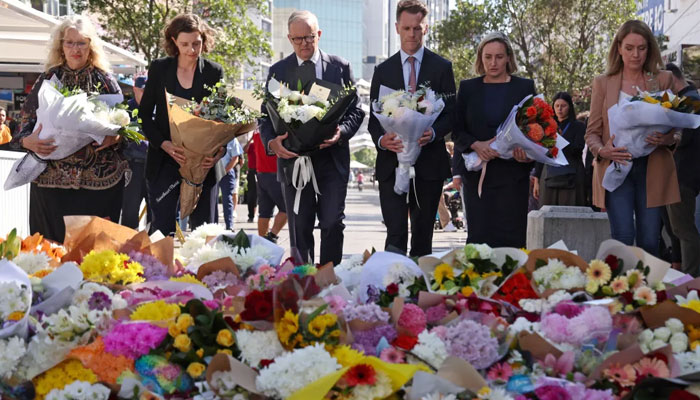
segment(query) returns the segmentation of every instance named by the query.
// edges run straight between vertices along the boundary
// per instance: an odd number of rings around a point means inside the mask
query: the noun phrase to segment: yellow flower
[[[691,300],[685,304],[682,305],[682,307],[688,308],[693,310],[697,312],[698,313],[700,313],[700,300]]]
[[[660,103],[660,101],[648,95],[643,98],[643,101],[648,102],[646,103],[656,104]]]
[[[700,346],[700,340],[697,340],[690,343],[690,347],[691,351],[695,351],[698,346]]]
[[[466,286],[461,289],[461,294],[466,297],[469,297],[472,293],[473,295],[474,290],[471,286]]]
[[[142,265],[137,262],[129,262],[129,256],[112,250],[97,251],[93,250],[84,257],[80,267],[85,279],[103,283],[124,284],[143,282],[145,280],[143,277],[144,270]]]
[[[202,375],[206,369],[205,365],[201,363],[197,362],[195,362],[190,364],[187,368],[187,372],[192,378],[196,378]]]
[[[599,287],[597,281],[592,280],[588,280],[586,284],[585,290],[590,294],[594,294],[598,291]]]
[[[599,286],[604,285],[610,280],[611,276],[611,270],[608,264],[600,260],[595,259],[591,261],[588,269],[585,271],[589,281],[595,281]]]
[[[202,282],[197,279],[194,275],[189,274],[185,274],[180,277],[172,277],[168,280],[172,281],[188,283],[201,285],[206,287],[206,285]]]
[[[196,355],[200,358],[202,358],[204,355],[204,349],[201,348],[196,351]]]
[[[174,338],[178,336],[178,335],[182,333],[182,331],[178,328],[176,323],[175,322],[171,322],[168,326],[168,332],[170,336]]]
[[[189,337],[185,334],[180,334],[175,338],[173,346],[182,352],[188,352],[191,348],[191,341]]]
[[[217,354],[221,353],[229,355],[232,355],[232,351],[229,349],[218,349],[217,352]]]
[[[470,268],[465,271],[465,272],[471,281],[473,279],[480,278],[480,275],[471,268]]]
[[[668,109],[672,108],[672,103],[667,101],[661,103],[661,106]]]
[[[309,332],[313,335],[318,338],[322,337],[325,332],[326,328],[326,325],[324,321],[321,317],[320,315],[316,317],[309,323],[308,328]]]
[[[20,311],[17,311],[13,312],[7,316],[7,320],[12,321],[17,321],[21,320],[24,316],[24,312]]]
[[[530,252],[531,251],[526,248],[520,248],[520,250],[529,255]]]
[[[477,395],[480,397],[486,396],[490,394],[491,393],[491,389],[487,386],[484,386],[478,391]]]
[[[486,279],[492,276],[501,277],[502,275],[503,274],[499,271],[491,271],[481,275],[482,279]]]
[[[441,285],[444,279],[453,280],[454,278],[454,271],[452,267],[446,263],[442,263],[437,266],[434,271],[434,277],[436,281]]]
[[[223,329],[219,331],[217,335],[216,342],[220,345],[225,347],[229,347],[233,345],[234,341],[234,339],[232,334],[230,330],[227,329]]]
[[[344,367],[350,367],[358,364],[362,362],[365,358],[363,354],[347,345],[342,345],[337,347],[331,355]]]
[[[131,320],[163,321],[172,320],[180,315],[180,307],[176,304],[168,304],[162,300],[157,300],[159,301],[144,304],[138,307],[131,315]]]
[[[294,335],[298,332],[299,328],[299,319],[298,315],[287,309],[282,319],[277,323],[276,329],[280,342],[288,349],[293,347],[292,339]]]
[[[186,332],[189,327],[194,325],[194,320],[190,314],[185,313],[180,315],[177,320],[177,327],[180,331],[185,332]]]

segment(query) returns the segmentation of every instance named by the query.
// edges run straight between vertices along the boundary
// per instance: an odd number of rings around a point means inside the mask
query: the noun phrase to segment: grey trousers
[[[697,191],[685,185],[680,185],[681,202],[669,205],[667,207],[673,233],[677,236],[681,244],[682,268],[683,272],[696,277],[700,276],[700,234],[695,223],[695,212]]]

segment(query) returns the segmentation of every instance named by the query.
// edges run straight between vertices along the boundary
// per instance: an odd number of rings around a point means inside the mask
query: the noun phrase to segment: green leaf
[[[538,268],[542,267],[546,265],[547,265],[547,261],[546,261],[542,259],[537,259],[535,263],[535,267]]]
[[[243,249],[247,249],[251,247],[249,238],[245,232],[241,229],[234,238],[223,236],[222,239],[227,244]]]

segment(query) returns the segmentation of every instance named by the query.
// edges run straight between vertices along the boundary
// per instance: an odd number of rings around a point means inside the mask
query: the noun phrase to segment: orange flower
[[[528,117],[529,121],[533,122],[534,121],[536,117],[538,112],[536,107],[532,106],[531,106],[526,109],[526,116]]]
[[[70,352],[69,357],[80,360],[83,365],[94,372],[99,378],[99,380],[109,384],[116,384],[118,378],[125,370],[135,371],[134,364],[134,360],[124,356],[116,356],[109,353],[104,350],[104,344],[102,338],[98,337],[94,342],[88,345],[76,348]]]
[[[34,234],[23,239],[21,245],[21,251],[26,252],[36,252],[38,246],[43,240],[43,236],[38,232]]]
[[[543,138],[544,136],[544,131],[541,125],[535,123],[531,123],[527,125],[527,134],[530,139],[536,142],[540,142]]]
[[[556,135],[558,128],[556,121],[552,118],[550,118],[546,120],[547,126],[545,129],[545,133],[547,137],[556,137]]]

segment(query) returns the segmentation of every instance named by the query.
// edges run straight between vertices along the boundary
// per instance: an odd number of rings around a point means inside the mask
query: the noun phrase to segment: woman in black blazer
[[[507,246],[512,247],[525,247],[529,188],[529,172],[534,165],[521,148],[515,148],[512,160],[498,159],[498,153],[489,147],[500,124],[506,119],[512,108],[528,95],[535,94],[534,81],[511,75],[517,68],[514,53],[507,37],[498,31],[486,36],[478,46],[475,70],[480,77],[462,81],[458,91],[454,132],[457,151],[463,154],[475,151],[481,159],[488,162],[483,180],[481,198],[477,192],[482,171],[463,172],[463,180],[467,217],[467,243],[485,243],[493,247]]]
[[[559,133],[570,143],[562,150],[569,164],[558,168],[540,163],[536,164],[535,182],[533,194],[538,201],[540,206],[551,205],[585,206],[585,173],[583,159],[583,150],[585,146],[585,137],[586,125],[576,120],[576,116],[571,96],[566,92],[559,92],[554,97],[552,104],[559,127]]]
[[[220,65],[202,58],[201,54],[212,49],[214,42],[213,36],[214,32],[207,24],[194,14],[181,14],[172,19],[164,31],[163,46],[169,56],[153,61],[149,69],[147,82],[139,109],[145,135],[149,142],[146,166],[146,180],[152,215],[151,233],[158,230],[167,235],[175,233],[175,221],[177,216],[181,177],[178,171],[179,165],[186,161],[184,148],[174,145],[171,141],[167,101],[165,92],[187,99],[193,99],[198,102],[210,92],[203,86],[213,86],[223,78],[223,71]],[[225,149],[220,149],[216,156],[205,158],[202,167],[211,169],[203,184],[203,189],[199,201],[190,218],[192,227],[216,221],[217,213],[216,180],[213,166],[223,156]]]

